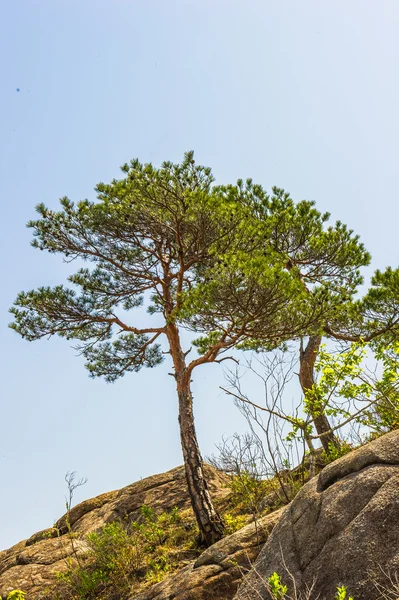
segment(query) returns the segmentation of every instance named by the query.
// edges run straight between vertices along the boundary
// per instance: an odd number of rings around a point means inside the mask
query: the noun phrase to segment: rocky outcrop
[[[386,435],[332,463],[303,487],[290,505],[266,516],[214,544],[194,560],[190,557],[182,562],[183,568],[162,581],[144,590],[139,590],[129,600],[253,600],[270,598],[264,582],[275,571],[280,574],[284,583],[292,588],[293,580],[299,592],[313,586],[313,594],[305,599],[333,600],[338,585],[345,585],[355,600],[376,600],[381,597],[376,585],[387,585],[386,574],[399,574],[399,430]],[[70,513],[71,529],[77,536],[68,536],[65,515],[54,527],[37,533],[6,551],[0,553],[0,595],[16,588],[26,591],[28,600],[39,600],[54,581],[55,573],[65,568],[65,559],[73,553],[85,553],[85,534],[115,520],[135,520],[139,518],[141,505],[148,504],[158,511],[169,511],[175,506],[187,510],[190,505],[183,468],[179,467],[164,474],[150,477],[117,491],[107,493],[77,505]],[[226,477],[210,467],[205,467],[212,495],[217,502],[226,504]]]
[[[285,584],[292,588],[293,580],[298,590],[304,590],[314,585],[313,599],[328,600],[334,598],[337,585],[344,584],[356,600],[377,600],[380,596],[378,585],[388,585],[387,574],[399,574],[399,430],[382,437],[328,465],[320,474],[305,485],[290,505],[285,509],[279,522],[260,553],[254,566],[239,589],[235,600],[256,600],[270,598],[264,582],[274,571],[278,572]]]
[[[83,535],[82,540],[78,537],[74,539],[67,535],[67,528],[65,514],[53,527],[34,534],[28,539],[17,544],[8,550],[0,552],[0,595],[6,596],[13,589],[21,589],[25,591],[29,600],[38,600],[55,581],[55,573],[65,570],[66,560],[74,552],[80,554],[85,552],[84,534],[97,530],[107,523],[117,520],[130,521],[139,518],[140,507],[145,504],[149,505],[159,512],[172,510],[176,506],[180,509],[188,509],[190,504],[183,467],[178,467],[166,473],[149,477],[119,490],[113,491],[85,501],[72,508],[69,517],[72,532]],[[206,475],[212,497],[217,501],[229,494],[226,488],[227,477],[205,464]]]
[[[224,538],[203,552],[196,561],[185,567],[175,574],[138,595],[129,600],[232,600],[237,588],[243,577],[248,571],[256,558],[262,546],[280,517],[282,508],[260,519],[257,524],[251,523],[233,534]]]

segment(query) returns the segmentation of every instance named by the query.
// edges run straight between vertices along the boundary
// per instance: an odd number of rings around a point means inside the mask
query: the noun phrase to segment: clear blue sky
[[[398,264],[399,16],[398,0],[200,0],[2,0],[0,4],[0,194],[2,211],[0,320],[1,324],[0,548],[4,548],[51,524],[64,511],[64,473],[71,468],[90,480],[77,496],[77,501],[181,464],[174,383],[167,375],[168,365],[129,376],[112,386],[88,378],[82,362],[64,340],[55,339],[29,344],[7,329],[8,309],[19,290],[63,282],[70,269],[57,258],[32,250],[26,225],[39,201],[55,208],[58,198],[67,194],[71,199],[93,198],[93,185],[119,175],[118,167],[134,156],[144,161],[180,160],[184,151],[193,148],[199,161],[212,167],[218,181],[226,182],[249,176],[266,186],[277,185],[291,192],[294,199],[315,199],[320,210],[328,210],[358,232],[373,256],[373,268]],[[224,380],[218,367],[206,367],[194,375],[196,423],[203,454],[211,453],[220,436],[245,428],[239,415],[217,388]]]

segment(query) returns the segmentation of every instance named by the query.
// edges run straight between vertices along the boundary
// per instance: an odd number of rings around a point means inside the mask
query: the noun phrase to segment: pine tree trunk
[[[299,377],[302,389],[304,394],[314,386],[314,366],[320,346],[322,337],[318,336],[310,336],[306,348],[300,352],[300,372]],[[327,417],[324,412],[312,411],[310,406],[311,414],[314,420],[314,424],[318,435],[322,434],[329,431],[330,432],[320,438],[323,448],[328,453],[330,445],[338,448],[340,445],[339,440],[331,430],[331,426]]]
[[[221,518],[213,507],[203,469],[203,464],[201,455],[197,440],[194,423],[192,397],[189,384],[180,384],[178,383],[179,417],[180,433],[188,488],[194,513],[200,530],[201,539],[206,546],[210,546],[222,537],[224,528]]]
[[[203,463],[197,439],[194,422],[193,407],[193,402],[190,385],[190,374],[186,367],[184,354],[181,348],[177,328],[173,325],[169,327],[168,336],[171,354],[174,363],[179,407],[179,417],[180,433],[187,484],[192,506],[200,532],[202,542],[208,547],[223,537],[224,526],[221,518],[213,506],[204,474]]]

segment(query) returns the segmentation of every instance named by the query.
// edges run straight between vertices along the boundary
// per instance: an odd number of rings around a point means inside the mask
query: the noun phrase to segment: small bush
[[[231,495],[231,502],[239,512],[246,514],[251,514],[256,515],[259,511],[260,505],[265,496],[270,490],[270,481],[262,479],[246,471],[242,471],[241,473],[234,476],[231,481],[230,486],[232,494]]]
[[[7,597],[7,600],[24,600],[25,598],[26,592],[24,592],[20,590],[14,590],[10,592]]]
[[[84,557],[75,556],[69,559],[66,571],[57,574],[58,584],[55,597],[60,600],[103,600],[107,599],[120,600],[128,597],[139,583],[160,581],[171,570],[178,566],[180,552],[194,548],[194,539],[197,532],[196,527],[191,527],[192,523],[184,523],[177,507],[169,513],[164,512],[157,515],[153,509],[144,505],[140,511],[140,521],[136,521],[127,526],[119,522],[115,522],[104,525],[100,531],[91,533],[85,538],[89,549]]]
[[[275,572],[270,576],[268,578],[268,582],[272,596],[276,600],[284,600],[285,597],[288,590],[287,586],[286,586],[281,583],[281,579],[279,575]]]
[[[339,447],[337,447],[333,444],[330,443],[328,452],[323,451],[320,456],[325,465],[326,465],[349,453],[354,449],[353,446],[345,441],[342,441]]]
[[[337,592],[335,597],[334,600],[354,600],[352,596],[348,598],[347,597],[347,590],[345,586],[342,586],[337,588]]]
[[[228,512],[223,515],[223,519],[225,524],[225,531],[227,535],[229,535],[237,531],[243,527],[248,523],[248,519],[247,515],[234,515]]]

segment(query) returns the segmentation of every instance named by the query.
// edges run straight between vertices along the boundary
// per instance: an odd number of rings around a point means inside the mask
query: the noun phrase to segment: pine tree
[[[37,207],[39,219],[27,223],[34,233],[33,247],[64,256],[66,261],[83,260],[90,264],[69,277],[70,287],[60,285],[20,293],[11,309],[14,319],[11,327],[29,341],[56,335],[72,340],[85,358],[90,375],[112,383],[127,373],[158,366],[169,354],[176,384],[180,433],[188,489],[203,543],[210,545],[223,535],[223,523],[211,501],[195,431],[191,382],[195,369],[204,364],[226,360],[234,348],[276,348],[286,341],[306,336],[335,335],[349,323],[349,309],[355,313],[353,296],[361,280],[359,267],[368,262],[369,256],[354,233],[341,224],[324,228],[329,215],[321,215],[311,202],[294,203],[282,190],[274,188],[271,197],[250,179],[235,185],[216,186],[210,169],[195,164],[193,153],[187,153],[180,164],[165,163],[159,168],[134,160],[122,167],[124,178],[96,186],[97,200],[74,203],[63,197],[60,211],[50,210],[42,204]],[[181,330],[193,331],[196,355],[182,344]],[[139,326],[139,309],[144,306],[154,318],[154,326]],[[314,414],[316,427],[319,432],[318,418],[324,415]],[[168,351],[163,353],[162,339]]]
[[[330,213],[320,213],[315,207],[315,202],[305,200],[295,203],[286,191],[273,187],[271,196],[254,193],[253,187],[245,193],[246,202],[252,206],[253,216],[258,224],[257,234],[263,239],[263,248],[273,255],[276,264],[302,286],[302,300],[312,312],[313,318],[309,319],[309,326],[301,337],[296,332],[292,340],[300,338],[299,367],[299,380],[305,397],[315,384],[314,367],[323,335],[335,339],[349,339],[355,324],[362,320],[359,315],[365,312],[353,301],[363,279],[359,269],[369,264],[370,256],[355,233],[339,221],[332,225],[328,225]],[[339,441],[331,430],[330,422],[322,407],[309,404],[314,426],[324,448],[328,453],[330,445],[339,446]],[[270,338],[266,323],[260,323],[256,338],[246,343],[245,347],[258,350],[269,346]],[[225,198],[235,198],[244,196],[240,184],[236,186],[228,186],[223,190]],[[365,331],[364,323],[358,325],[357,337]]]
[[[226,188],[214,186],[211,171],[195,164],[192,153],[187,153],[181,164],[164,163],[159,169],[135,160],[123,167],[124,178],[97,185],[97,202],[81,201],[76,205],[67,198],[61,199],[61,211],[52,211],[42,204],[37,207],[40,218],[27,224],[34,232],[33,247],[63,255],[68,262],[79,258],[92,264],[92,268],[81,268],[68,279],[73,286],[44,287],[19,294],[11,311],[15,317],[11,327],[29,341],[56,335],[76,342],[92,377],[103,377],[111,383],[128,373],[159,365],[165,358],[160,343],[163,337],[170,354],[177,391],[180,432],[188,490],[203,542],[209,546],[223,534],[223,522],[212,504],[205,478],[194,423],[191,381],[194,369],[201,365],[226,359],[227,351],[256,336],[260,327],[270,346],[274,347],[286,339],[303,334],[320,317],[320,311],[310,307],[302,283],[285,269],[277,252],[263,241],[269,239],[277,218],[263,190],[248,180],[245,186],[240,182],[234,194],[226,193]],[[183,348],[181,337],[182,328],[202,334],[193,341],[199,353],[189,361],[189,349]],[[155,318],[153,327],[140,327],[134,319],[134,310],[144,305]],[[262,207],[271,214],[260,230],[255,212]]]

